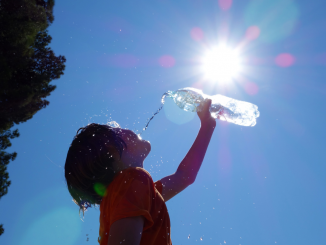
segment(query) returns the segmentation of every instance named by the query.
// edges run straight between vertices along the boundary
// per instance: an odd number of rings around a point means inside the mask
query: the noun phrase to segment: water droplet
[[[190,239],[190,235],[189,233],[188,239]]]
[[[120,128],[120,126],[117,122],[113,121],[111,121],[106,124],[109,126],[115,128]]]
[[[94,136],[95,136],[95,134],[91,135]]]
[[[201,242],[203,239],[201,236],[200,238]]]

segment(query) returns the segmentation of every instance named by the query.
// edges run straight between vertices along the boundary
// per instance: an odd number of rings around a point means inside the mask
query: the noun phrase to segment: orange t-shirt
[[[170,221],[168,211],[162,195],[162,183],[158,181],[154,183],[149,173],[142,168],[137,167],[126,169],[117,174],[107,188],[106,193],[101,202],[100,207],[100,224],[99,241],[100,245],[107,245],[111,225],[116,221],[123,218],[138,216],[143,216],[145,220],[140,245],[172,245],[170,234]]]

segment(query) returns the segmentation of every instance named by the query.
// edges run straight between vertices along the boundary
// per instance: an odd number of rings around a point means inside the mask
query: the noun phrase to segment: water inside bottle
[[[169,91],[163,94],[161,100],[161,104],[159,108],[147,122],[145,127],[143,129],[142,133],[147,129],[149,124],[153,119],[162,109],[164,105],[166,97],[171,97],[178,106],[182,109],[186,111],[195,112],[201,109],[200,104],[207,98],[212,99],[212,104],[210,110],[212,117],[225,121],[234,123],[243,126],[254,126],[256,123],[256,119],[260,114],[256,105],[246,102],[233,99],[219,94],[212,96],[205,95],[202,91],[194,88],[185,88],[174,91]]]
[[[219,94],[210,97],[212,100],[212,105],[210,111],[213,117],[221,120],[231,122],[243,126],[256,126],[256,119],[260,114],[257,106],[251,103],[243,101],[239,101]]]

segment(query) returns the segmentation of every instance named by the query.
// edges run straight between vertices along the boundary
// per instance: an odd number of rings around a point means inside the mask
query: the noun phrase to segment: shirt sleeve
[[[145,220],[144,225],[144,230],[150,228],[154,223],[150,213],[153,198],[155,194],[154,184],[150,176],[143,171],[139,170],[135,170],[123,179],[122,179],[121,183],[117,188],[111,201],[110,210],[110,226],[116,221],[123,218],[139,216],[143,216]]]
[[[154,185],[158,192],[162,195],[162,191],[163,187],[162,183],[159,179],[159,181],[156,181],[154,184]]]

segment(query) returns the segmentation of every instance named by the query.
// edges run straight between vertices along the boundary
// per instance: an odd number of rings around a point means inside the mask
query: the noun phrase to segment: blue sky
[[[147,120],[159,107],[162,94],[167,91],[187,87],[201,88],[207,95],[221,94],[258,105],[260,116],[255,127],[244,127],[219,121],[213,136],[204,161],[195,183],[167,203],[171,221],[173,244],[305,244],[326,244],[326,223],[325,136],[326,68],[326,41],[324,9],[326,5],[325,1],[257,0],[212,1],[208,0],[103,1],[69,1],[57,0],[54,9],[55,20],[49,29],[52,40],[51,47],[57,55],[64,55],[67,59],[65,75],[54,83],[57,88],[48,99],[51,104],[27,122],[17,126],[21,134],[8,151],[17,151],[18,157],[8,168],[12,183],[8,193],[0,202],[0,216],[6,232],[0,238],[2,244],[69,244],[96,244],[99,230],[99,209],[90,209],[82,222],[78,215],[78,207],[72,202],[65,185],[63,166],[69,145],[78,128],[92,122],[105,123],[115,119],[122,127],[138,130],[144,126]],[[163,111],[156,116],[142,136],[151,142],[152,150],[144,165],[155,181],[174,172],[196,137],[200,124],[196,115],[181,110],[168,100]],[[233,82],[223,83],[205,80],[199,68],[199,61],[206,50],[223,41],[231,47],[240,47],[244,61],[243,71]]]

